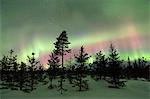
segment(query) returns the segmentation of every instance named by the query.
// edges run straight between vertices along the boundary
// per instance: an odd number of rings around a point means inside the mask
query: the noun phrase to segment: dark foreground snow
[[[65,88],[69,89],[68,90],[67,92],[64,92],[64,94],[60,94],[60,92],[56,90],[58,89],[53,89],[51,90],[46,87],[49,85],[38,85],[37,89],[30,93],[25,93],[21,91],[2,90],[1,91],[1,95],[0,99],[150,99],[150,86],[149,88],[150,83],[146,81],[132,80],[128,80],[127,84],[126,82],[127,87],[125,88],[120,89],[108,88],[108,84],[109,85],[106,81],[102,80],[97,82],[91,79],[90,79],[89,83],[89,87],[90,87],[89,91],[78,92],[76,88],[72,88],[70,84],[68,86],[66,82]],[[56,84],[58,83],[56,82],[55,82]]]

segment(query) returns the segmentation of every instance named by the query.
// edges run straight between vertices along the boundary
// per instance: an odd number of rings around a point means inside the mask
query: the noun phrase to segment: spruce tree
[[[2,85],[4,85],[4,86],[13,90],[15,90],[13,89],[17,90],[17,85],[18,77],[17,72],[18,74],[18,66],[17,59],[17,55],[14,55],[14,51],[12,49],[9,51],[9,55],[3,56],[3,57],[0,62],[1,64],[1,77]]]
[[[8,83],[9,72],[8,63],[8,56],[6,56],[4,55],[1,60],[0,62],[1,64],[1,85],[2,87],[0,88],[4,89],[8,89],[9,88]]]
[[[9,88],[11,88],[13,90],[17,90],[17,86],[16,88],[18,80],[18,74],[17,76],[18,70],[17,56],[18,55],[14,55],[14,51],[11,49],[7,58],[8,58],[8,62],[7,67],[8,70],[7,71],[8,75],[7,73],[7,80]]]
[[[58,57],[55,53],[50,53],[52,54],[48,56],[50,56],[50,60],[49,58],[48,63],[49,67],[47,71],[49,78],[50,84],[48,88],[50,89],[54,88],[53,83],[52,83],[54,78],[55,80],[57,75],[58,75],[59,71],[59,65],[60,67],[59,62],[60,61]]]
[[[76,72],[76,76],[73,83],[74,85],[74,87],[78,87],[78,91],[88,90],[88,85],[87,81],[89,81],[85,79],[87,76],[87,68],[86,63],[89,58],[88,54],[86,52],[85,54],[84,47],[82,46],[79,52],[79,54],[75,55],[75,59],[77,64],[75,65],[78,67],[75,67],[76,71],[74,72]]]
[[[95,63],[94,69],[95,69],[96,77],[97,81],[98,79],[102,79],[102,77],[103,75],[105,80],[106,74],[106,69],[107,59],[106,59],[104,54],[100,51],[97,53],[96,52],[96,57],[95,55],[96,59],[94,63]]]
[[[43,82],[44,86],[47,82],[45,81],[46,77],[46,74],[44,68],[45,67],[41,64],[39,64],[36,70],[36,75],[37,79],[39,82]]]
[[[140,74],[142,78],[144,78],[148,80],[150,80],[150,75],[149,74],[150,70],[149,72],[150,68],[150,64],[148,64],[148,62],[145,57],[142,57],[141,60],[141,70],[142,68],[141,74]]]
[[[25,63],[23,62],[22,61],[20,65],[19,78],[19,86],[20,90],[24,90],[22,89],[26,86],[24,85],[26,80],[25,81],[26,77],[26,71],[27,67]]]
[[[138,76],[138,65],[137,60],[134,60],[133,65],[133,69],[132,74],[134,79],[137,80]]]
[[[1,68],[1,80],[3,84],[6,80],[7,78],[7,73],[6,72],[8,71],[7,66],[8,62],[8,58],[6,56],[2,56],[4,57],[0,60]]]
[[[132,68],[133,70],[131,62],[129,56],[128,58],[126,70],[125,74],[126,72],[127,79],[131,79],[132,75]]]
[[[121,66],[122,60],[120,60],[120,57],[117,51],[111,43],[109,53],[108,63],[109,65],[109,70],[110,76],[112,79],[112,80],[108,82],[110,83],[114,86],[111,87],[119,88],[121,85],[123,88],[124,84],[124,83],[119,81],[121,75],[121,71],[119,70],[121,70]]]
[[[63,88],[63,83],[65,80],[64,81],[65,76],[64,71],[64,54],[65,56],[67,52],[68,53],[72,50],[68,49],[70,47],[68,46],[70,43],[68,40],[67,34],[66,31],[63,31],[59,36],[57,39],[58,40],[54,43],[55,47],[54,53],[61,56],[61,68],[60,81],[59,80],[60,85],[57,87],[59,87],[58,91],[59,89],[62,95],[63,91],[65,91],[67,90]]]
[[[73,84],[73,79],[75,75],[75,67],[73,63],[72,64],[72,59],[70,58],[69,62],[68,60],[67,69],[67,77],[69,81],[70,84]]]
[[[146,73],[146,71],[144,70],[147,65],[147,61],[146,58],[142,57],[143,58],[138,58],[138,68],[137,73],[138,71],[138,77],[140,78],[144,78],[144,76]]]
[[[34,87],[37,81],[35,74],[37,67],[37,63],[38,65],[39,61],[36,61],[35,57],[35,53],[32,53],[32,57],[27,56],[28,58],[29,66],[28,70],[29,68],[29,74],[28,78],[30,89],[30,91],[33,91],[35,88]]]

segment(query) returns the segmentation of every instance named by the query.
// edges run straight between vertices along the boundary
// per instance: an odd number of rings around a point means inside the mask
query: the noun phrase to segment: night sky
[[[150,34],[148,29],[150,25],[149,21],[150,1],[148,0],[1,0],[1,17],[0,46],[0,56],[7,53],[10,49],[14,49],[18,56],[19,60],[26,61],[27,55],[31,55],[34,51],[43,64],[46,64],[48,54],[53,50],[54,46],[53,44],[56,40],[56,39],[63,30],[67,31],[69,39],[71,43],[70,48],[72,48],[74,52],[73,53],[81,47],[81,45],[84,45],[86,50],[89,54],[93,54],[101,50],[107,53],[110,43],[113,43],[119,52],[122,59],[126,59],[129,55],[133,59],[143,56],[150,60]]]

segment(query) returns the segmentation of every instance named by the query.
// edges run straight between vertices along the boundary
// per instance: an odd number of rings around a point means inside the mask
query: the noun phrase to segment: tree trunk
[[[79,91],[81,91],[82,87],[81,89],[82,85],[82,79],[80,74],[79,85]]]
[[[22,73],[21,71],[20,77],[19,81],[20,79],[20,90],[22,90]]]
[[[49,88],[52,89],[53,87],[52,83],[53,79],[52,78],[48,78],[50,79],[50,84]]]

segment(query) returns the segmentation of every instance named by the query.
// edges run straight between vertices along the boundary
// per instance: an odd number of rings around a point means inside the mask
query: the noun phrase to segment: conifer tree
[[[14,86],[17,86],[18,77],[17,72],[18,74],[17,70],[18,71],[17,55],[14,55],[14,51],[11,49],[8,56],[8,62],[7,67],[8,65],[8,72],[7,70],[8,75],[7,73],[7,79],[8,85],[12,90],[16,89],[14,90],[18,89]]]
[[[141,60],[141,68],[142,70],[140,75],[142,75],[139,77],[144,78],[148,80],[150,80],[150,73],[149,75],[150,71],[150,64],[148,64],[148,62],[145,57],[142,57]],[[139,72],[140,72],[140,71],[139,70]]]
[[[24,86],[25,88],[24,82],[25,84],[26,74],[26,70],[27,68],[25,63],[21,62],[20,66],[19,77],[19,86],[20,90],[23,90]]]
[[[30,91],[33,91],[35,89],[34,86],[36,83],[36,79],[37,81],[35,74],[35,70],[37,69],[37,65],[39,62],[40,61],[36,61],[35,57],[35,53],[32,53],[32,57],[26,56],[28,57],[29,67],[29,75],[28,79],[30,88]]]
[[[121,75],[121,71],[119,70],[121,70],[121,66],[122,60],[119,59],[120,57],[117,51],[111,43],[109,53],[108,63],[109,65],[109,72],[112,79],[113,80],[108,83],[110,83],[114,86],[112,87],[119,88],[121,85],[123,87],[125,85],[124,82],[120,82],[119,80]]]
[[[147,65],[147,61],[146,58],[142,57],[143,58],[138,58],[138,65],[137,70],[139,79],[140,78],[144,78],[144,77],[146,73],[146,71],[144,70]]]
[[[50,53],[52,54],[48,56],[50,56],[50,60],[49,58],[48,63],[49,67],[47,71],[49,78],[50,84],[48,88],[50,89],[54,88],[53,83],[52,83],[54,78],[55,80],[57,75],[58,75],[59,71],[59,65],[60,67],[59,62],[60,61],[58,57],[55,53]]]
[[[87,75],[87,68],[86,63],[89,58],[88,54],[86,52],[85,54],[84,47],[82,46],[79,52],[79,54],[75,55],[76,63],[77,63],[76,66],[78,66],[74,69],[76,69],[76,76],[73,83],[74,85],[74,87],[78,87],[79,89],[78,88],[79,91],[88,90],[88,85],[87,81],[89,81],[85,79]]]
[[[55,47],[54,53],[61,56],[61,70],[60,79],[59,84],[60,82],[59,89],[62,95],[63,91],[65,91],[67,90],[63,88],[63,83],[65,80],[64,81],[65,76],[64,71],[64,54],[65,56],[67,52],[68,53],[72,50],[68,49],[70,47],[68,46],[70,43],[68,40],[67,34],[66,31],[63,31],[59,36],[57,39],[58,40],[54,43]]]
[[[138,76],[138,65],[137,60],[134,60],[133,65],[133,70],[132,74],[134,79],[137,80]]]
[[[14,90],[14,89],[17,90],[17,86],[16,88],[17,84],[18,78],[17,72],[18,74],[18,66],[17,59],[17,55],[14,55],[14,51],[12,49],[9,51],[9,55],[5,56],[4,55],[1,61],[1,76],[2,84],[6,87],[11,89]]]
[[[94,67],[96,75],[96,79],[99,80],[97,79],[102,79],[102,77],[103,75],[105,80],[106,74],[106,69],[107,59],[106,59],[104,54],[100,51],[97,53],[96,52],[96,57],[95,55],[96,59],[94,63],[96,64]]]
[[[6,56],[2,56],[4,57],[0,60],[1,68],[1,80],[3,84],[6,80],[7,78],[7,73],[6,72],[8,71],[7,66],[8,62],[8,58]]]
[[[75,75],[75,67],[73,63],[72,64],[72,59],[70,58],[69,62],[68,60],[67,69],[67,77],[68,79],[70,84],[73,84],[73,81],[72,81]]]
[[[133,70],[131,62],[129,56],[128,58],[128,62],[126,63],[128,63],[126,68],[126,72],[125,72],[128,79],[130,79],[132,76],[132,70]]]
[[[45,67],[41,64],[39,64],[36,70],[36,73],[37,79],[39,82],[43,82],[44,86],[47,82],[45,81],[46,77],[46,74],[44,68]]]

